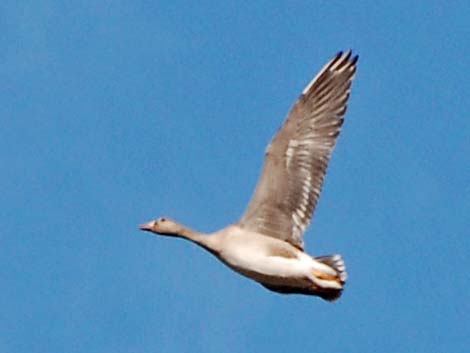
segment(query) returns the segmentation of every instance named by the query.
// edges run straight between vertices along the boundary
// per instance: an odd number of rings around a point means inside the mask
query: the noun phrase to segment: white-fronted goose
[[[346,53],[339,52],[306,87],[292,108],[286,120],[267,148],[264,166],[253,197],[244,214],[238,222],[212,234],[205,235],[192,230],[168,218],[161,218],[142,225],[139,229],[162,235],[179,237],[192,241],[210,252],[232,269],[275,292],[314,295],[327,300],[335,300],[340,296],[347,277],[345,264],[340,255],[312,257],[303,250],[303,234],[309,225],[320,194],[327,165],[342,125],[352,82],[356,71],[357,56],[353,57],[350,51]]]

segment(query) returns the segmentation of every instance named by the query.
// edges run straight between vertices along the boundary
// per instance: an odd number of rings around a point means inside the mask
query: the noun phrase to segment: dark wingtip
[[[360,55],[355,55],[351,58],[353,52],[352,49],[349,49],[346,53],[345,52],[341,51],[338,52],[335,57],[335,60],[337,60],[345,54],[344,61],[348,61],[353,65],[354,65],[358,62],[359,56]]]
[[[359,56],[360,55],[355,55],[351,61],[351,64],[354,65],[358,62]]]

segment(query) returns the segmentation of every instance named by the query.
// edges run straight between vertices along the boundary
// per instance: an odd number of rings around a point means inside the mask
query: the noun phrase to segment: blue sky
[[[0,6],[0,92],[0,151],[2,196],[0,200],[0,353],[45,352],[314,352],[468,352],[470,346],[469,259],[470,170],[469,105],[470,7],[466,1],[388,2],[365,1],[348,4],[334,1],[238,2],[126,1],[4,1]],[[342,134],[330,164],[320,203],[306,237],[307,251],[316,255],[340,252],[348,263],[349,281],[342,298],[333,304],[312,297],[276,295],[228,270],[207,253],[181,240],[161,238],[137,231],[137,225],[163,214],[208,233],[236,221],[245,208],[257,179],[265,147],[299,93],[326,61],[339,51],[351,48],[361,57]]]

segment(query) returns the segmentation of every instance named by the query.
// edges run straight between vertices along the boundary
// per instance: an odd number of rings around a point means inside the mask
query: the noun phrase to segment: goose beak
[[[141,224],[139,227],[140,230],[145,231],[152,231],[152,223],[154,222],[148,222],[150,223]]]

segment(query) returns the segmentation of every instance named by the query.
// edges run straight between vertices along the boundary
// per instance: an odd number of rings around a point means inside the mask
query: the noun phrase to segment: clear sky
[[[0,5],[0,130],[0,186],[0,353],[243,352],[325,352],[462,353],[470,351],[470,243],[469,239],[470,191],[470,4],[466,1],[387,2],[285,1],[228,2],[138,1],[3,1]],[[184,241],[154,236],[137,230],[138,224],[164,214],[207,233],[237,220],[248,202],[262,164],[264,148],[282,122],[290,106],[310,79],[337,51],[351,48],[361,56],[342,133],[331,161],[319,206],[306,236],[307,252],[318,255],[340,252],[348,264],[349,281],[341,299],[333,305],[314,297],[278,295],[230,271],[209,254]]]

